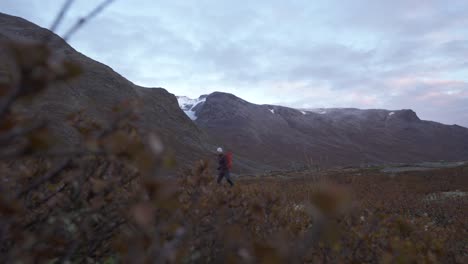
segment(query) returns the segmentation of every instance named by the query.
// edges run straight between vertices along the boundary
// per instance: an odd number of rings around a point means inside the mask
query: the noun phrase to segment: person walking
[[[229,151],[226,155],[222,148],[218,146],[217,150],[218,156],[218,166],[217,171],[218,169],[218,174],[217,183],[220,184],[223,178],[226,178],[227,182],[229,183],[232,188],[234,184],[232,181],[230,177],[230,172],[232,164],[232,155]]]

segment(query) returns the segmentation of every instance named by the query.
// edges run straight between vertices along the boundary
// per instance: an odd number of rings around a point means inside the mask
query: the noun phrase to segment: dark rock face
[[[138,102],[139,127],[146,132],[154,132],[161,136],[167,147],[175,152],[178,160],[184,163],[196,159],[206,152],[205,145],[206,137],[178,106],[176,97],[161,88],[150,89],[137,86],[124,78],[107,66],[93,60],[76,51],[58,36],[23,19],[0,13],[0,40],[7,41],[16,41],[37,42],[49,37],[51,49],[55,52],[57,56],[62,56],[79,63],[84,71],[80,77],[73,81],[62,83],[49,87],[34,105],[28,105],[27,110],[38,117],[47,120],[56,136],[66,147],[77,146],[81,144],[79,133],[65,121],[70,114],[83,110],[87,118],[105,127],[115,115],[112,110],[115,106],[120,105],[124,102]],[[8,61],[0,60],[0,73],[9,71]],[[6,52],[0,45],[0,55]]]
[[[468,160],[468,129],[458,126],[450,126],[428,121],[421,121],[413,110],[390,111],[386,110],[335,109],[303,110],[271,105],[255,105],[229,94],[216,92],[208,96],[205,103],[196,111],[197,117],[196,124],[203,129],[219,144],[231,149],[238,155],[256,163],[259,168],[288,168],[306,165],[361,165],[399,162],[444,161]]]
[[[419,117],[417,115],[414,111],[410,110],[402,110],[397,112],[397,117],[402,120],[404,120],[408,122],[415,122],[420,121]]]

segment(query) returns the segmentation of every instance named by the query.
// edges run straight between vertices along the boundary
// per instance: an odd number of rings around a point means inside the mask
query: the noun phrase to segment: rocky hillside
[[[205,131],[219,144],[231,149],[238,155],[261,164],[265,168],[291,168],[304,166],[353,165],[365,165],[387,163],[401,163],[445,160],[449,161],[468,160],[468,129],[457,125],[451,126],[429,121],[420,120],[413,110],[395,110],[325,109],[296,109],[272,105],[256,105],[230,94],[216,92],[203,98],[203,102],[197,104],[196,108],[191,110],[196,124]]]
[[[63,57],[79,64],[83,72],[80,77],[73,81],[61,83],[47,89],[40,99],[26,105],[25,110],[39,119],[45,119],[53,130],[56,140],[61,143],[62,147],[75,147],[83,143],[78,132],[65,121],[73,113],[83,111],[84,118],[105,127],[109,125],[115,116],[113,109],[130,102],[138,105],[139,127],[145,132],[155,132],[160,135],[166,144],[166,148],[177,153],[177,158],[182,164],[195,159],[206,152],[205,146],[206,138],[193,122],[184,114],[178,106],[176,97],[165,90],[160,88],[149,89],[137,86],[124,78],[109,67],[91,59],[76,51],[58,36],[47,30],[20,18],[0,13],[0,41],[5,44],[12,41],[24,43],[40,42],[49,37],[49,44],[54,53],[54,57]],[[11,62],[3,59],[0,62],[0,79],[7,79],[11,74]],[[0,56],[5,59],[5,46],[0,45]]]

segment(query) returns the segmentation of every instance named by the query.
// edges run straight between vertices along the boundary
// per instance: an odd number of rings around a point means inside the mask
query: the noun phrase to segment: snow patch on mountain
[[[391,116],[395,114],[395,112],[391,112],[387,115]]]
[[[274,109],[269,109],[269,110],[272,114],[276,114],[275,113]]]
[[[176,96],[179,104],[179,106],[184,112],[191,120],[196,120],[197,118],[195,108],[206,101],[206,96],[200,96],[200,97],[196,99],[192,99],[188,97],[184,96]]]

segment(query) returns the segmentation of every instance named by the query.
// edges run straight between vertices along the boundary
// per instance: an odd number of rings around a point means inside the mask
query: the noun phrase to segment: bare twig
[[[102,235],[103,234],[101,238],[96,241],[93,241],[88,247],[88,255],[93,255],[89,253],[94,253],[99,246],[100,245],[106,241],[110,239],[115,235],[114,231],[123,225],[127,223],[127,220],[123,219],[120,220],[112,225],[111,227],[106,230],[101,231]]]
[[[33,208],[37,208],[43,204],[47,203],[47,202],[58,194],[62,192],[68,185],[66,182],[65,184],[64,184],[54,192],[45,198],[38,202],[34,204]]]
[[[58,175],[61,172],[71,163],[71,159],[67,158],[58,164],[54,169],[50,170],[47,174],[42,177],[39,178],[31,184],[26,188],[18,193],[17,196],[18,199],[35,189],[44,183],[52,179]]]
[[[63,39],[66,41],[78,30],[83,26],[90,20],[96,16],[101,12],[109,5],[116,0],[106,0],[103,2],[94,9],[87,15],[79,19],[67,32],[64,36]]]
[[[55,32],[55,31],[58,27],[62,21],[66,13],[72,4],[73,4],[74,0],[65,0],[65,1],[60,11],[56,17],[53,23],[50,28],[50,31]],[[46,38],[46,43],[49,38],[50,38],[49,36],[47,40]]]

